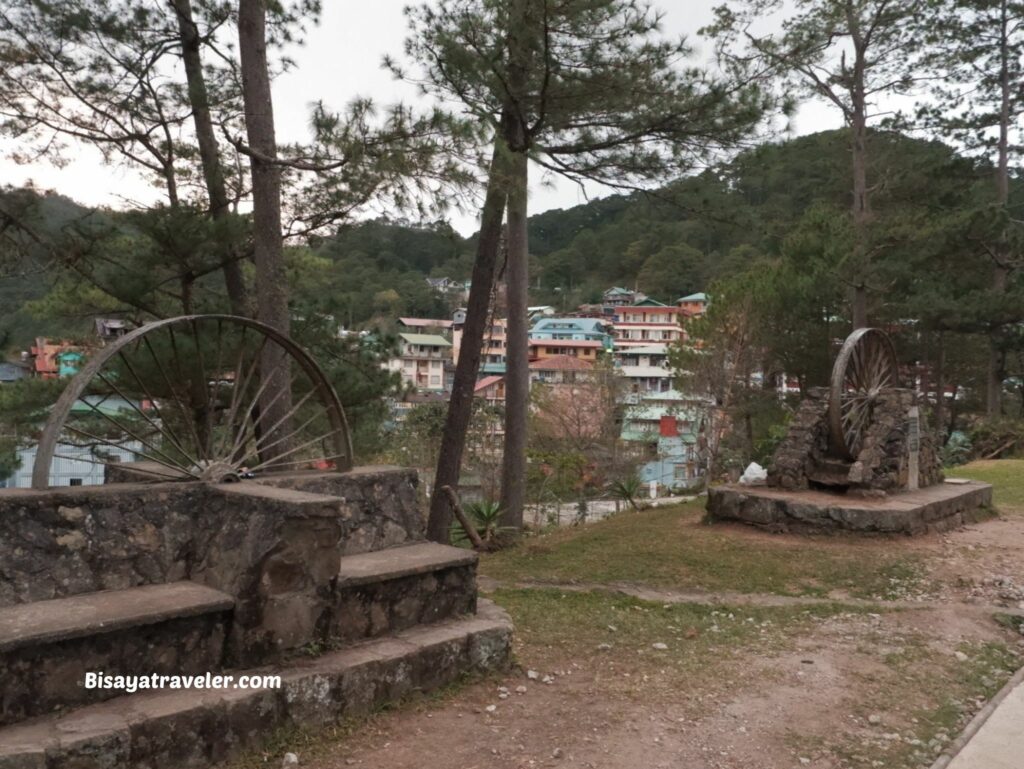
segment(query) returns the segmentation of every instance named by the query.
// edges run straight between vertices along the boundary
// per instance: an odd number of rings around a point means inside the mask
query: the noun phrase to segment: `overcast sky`
[[[357,3],[346,0],[326,0],[321,24],[308,32],[305,46],[289,51],[297,66],[276,80],[273,89],[275,113],[279,142],[300,141],[308,136],[309,104],[321,99],[333,107],[341,107],[355,96],[369,96],[382,105],[400,100],[413,101],[417,98],[410,86],[395,81],[379,66],[384,53],[401,54],[406,27],[402,9],[410,0],[373,0]],[[84,204],[123,207],[126,200],[152,201],[157,195],[142,180],[118,168],[104,165],[97,151],[82,147],[73,162],[59,169],[45,162],[19,166],[8,158],[9,145],[2,145],[5,151],[0,161],[0,182],[17,186],[31,180],[40,188],[53,189]],[[687,35],[702,57],[707,55],[707,47],[695,32],[711,19],[711,8],[721,0],[661,0],[660,7],[665,11],[664,30],[669,36]],[[538,173],[532,175],[530,213],[572,206],[586,201],[586,196],[576,185],[560,181],[544,185]],[[795,135],[839,127],[842,122],[837,111],[816,103],[802,106],[788,128]],[[468,214],[452,218],[456,228],[467,235],[476,229],[476,216]],[[590,195],[605,194],[601,189],[587,189]]]

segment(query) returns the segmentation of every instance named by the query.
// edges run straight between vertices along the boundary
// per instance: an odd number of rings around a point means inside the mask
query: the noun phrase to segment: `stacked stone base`
[[[306,729],[333,723],[341,718],[365,714],[415,693],[435,691],[467,674],[504,669],[510,664],[511,623],[502,610],[483,600],[477,615],[420,627],[284,666],[233,672],[241,674],[281,675],[281,688],[168,691],[122,697],[77,710],[0,729],[0,768],[5,769],[49,769],[56,766],[83,769],[198,769],[222,763],[263,742],[284,726]]]
[[[910,390],[893,388],[882,392],[874,406],[871,420],[857,456],[851,460],[841,459],[831,447],[828,425],[828,392],[822,388],[811,388],[792,421],[786,436],[777,449],[769,466],[768,481],[769,486],[790,490],[824,488],[866,496],[882,496],[906,489],[910,481],[908,413],[917,403],[916,394]],[[918,488],[930,486],[943,481],[941,462],[933,435],[926,428],[922,417],[918,450]]]
[[[992,487],[988,484],[973,481],[965,484],[944,483],[916,491],[899,493],[882,498],[856,498],[815,490],[792,491],[767,487],[729,486],[716,487],[709,490],[707,508],[709,518],[718,521],[737,521],[774,531],[823,532],[849,531],[867,533],[916,535],[953,529],[984,516],[992,505]]]
[[[415,472],[376,466],[339,473],[307,473],[225,485],[184,482],[115,485],[67,490],[0,492],[0,728],[0,769],[112,769],[210,766],[264,740],[279,726],[313,726],[370,710],[414,692],[435,690],[468,673],[503,669],[510,661],[511,626],[506,616],[486,602],[477,607],[476,552],[424,541],[424,521],[416,505]],[[89,672],[131,676],[280,675],[282,687],[169,689],[128,693],[84,687]]]

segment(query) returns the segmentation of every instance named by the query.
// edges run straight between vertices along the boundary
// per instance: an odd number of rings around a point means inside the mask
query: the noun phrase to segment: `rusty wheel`
[[[891,340],[882,330],[871,328],[856,329],[847,337],[833,366],[828,407],[831,449],[837,455],[850,460],[856,459],[861,449],[865,433],[872,421],[875,402],[883,389],[899,386],[897,357]]]
[[[136,480],[161,481],[180,480],[231,481],[243,476],[303,469],[350,469],[352,453],[346,419],[337,395],[313,358],[293,341],[272,328],[251,319],[226,315],[193,315],[160,320],[141,326],[96,353],[69,383],[52,409],[39,441],[32,479],[33,488],[41,489],[62,483],[55,475],[62,462],[95,467],[94,482],[102,482],[110,465],[125,465],[126,477]],[[273,376],[260,375],[270,359],[276,362]],[[274,386],[288,380],[290,388]]]

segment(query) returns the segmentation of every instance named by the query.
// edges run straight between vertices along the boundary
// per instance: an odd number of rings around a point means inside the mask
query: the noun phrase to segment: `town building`
[[[26,378],[30,375],[27,367],[19,363],[9,362],[0,362],[0,385],[13,383]]]
[[[613,286],[602,293],[603,304],[609,306],[615,307],[632,305],[647,298],[646,294],[638,291],[617,286]]]
[[[542,340],[575,341],[588,340],[599,341],[604,350],[612,350],[613,337],[607,323],[601,319],[581,317],[542,317],[534,324],[529,333],[530,340]]]
[[[454,320],[438,319],[403,317],[398,318],[399,327],[412,333],[423,333],[438,334],[448,337],[450,336]]]
[[[30,350],[30,356],[32,360],[32,369],[35,376],[44,379],[53,379],[69,377],[75,374],[84,362],[85,354],[77,347],[66,341],[56,344],[52,344],[44,337],[38,337]]]
[[[559,356],[570,356],[591,362],[596,362],[599,354],[605,350],[604,344],[597,340],[558,340],[530,339],[528,343],[529,347],[529,357],[531,361]]]
[[[613,326],[616,349],[631,346],[646,346],[652,343],[670,344],[683,339],[683,330],[679,320],[683,310],[676,306],[669,306],[652,299],[646,299],[639,303],[617,309]]]
[[[668,362],[668,346],[662,342],[640,346],[632,346],[618,347],[613,354],[616,370],[628,380],[628,393],[635,395],[668,392],[672,385],[672,374]]]
[[[706,294],[702,292],[698,292],[678,299],[676,303],[677,307],[688,317],[698,317],[703,315],[707,310],[709,300]]]
[[[507,320],[503,318],[497,318],[492,320],[489,326],[485,331],[481,351],[480,376],[504,375],[507,343]],[[463,327],[462,323],[456,323],[453,327],[452,339],[453,349],[452,361],[457,364],[462,347]]]
[[[549,357],[541,358],[529,362],[529,374],[531,384],[538,383],[552,385],[574,384],[584,381],[589,381],[593,375],[594,363],[576,356],[568,355],[557,355]]]
[[[452,343],[438,334],[399,333],[400,347],[398,357],[388,361],[387,368],[400,374],[403,383],[421,391],[443,391],[445,387],[445,363],[451,361]]]
[[[655,481],[660,485],[670,488],[690,488],[701,483],[702,466],[699,460],[699,442],[708,406],[707,401],[682,394],[674,389],[665,392],[649,393],[640,396],[637,403],[625,407],[620,436],[622,440],[642,446],[646,458],[639,468],[639,477],[646,482]]]
[[[505,398],[505,380],[503,376],[497,375],[491,375],[479,380],[476,384],[474,390],[474,397],[484,400],[489,404],[494,405],[504,404]]]

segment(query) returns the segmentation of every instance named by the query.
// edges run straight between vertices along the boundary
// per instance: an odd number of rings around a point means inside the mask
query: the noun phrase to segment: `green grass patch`
[[[947,476],[967,478],[993,484],[993,502],[1001,513],[1024,515],[1024,459],[1003,459],[1001,460],[981,460],[947,470]]]
[[[836,589],[849,596],[891,599],[913,591],[921,575],[919,558],[894,545],[894,540],[839,537],[814,538],[771,535],[737,526],[707,525],[701,522],[704,508],[699,501],[677,506],[656,508],[638,513],[625,512],[579,529],[563,529],[522,542],[518,546],[483,558],[481,573],[507,583],[525,580],[559,583],[628,583],[680,589],[698,589],[824,597]]]

